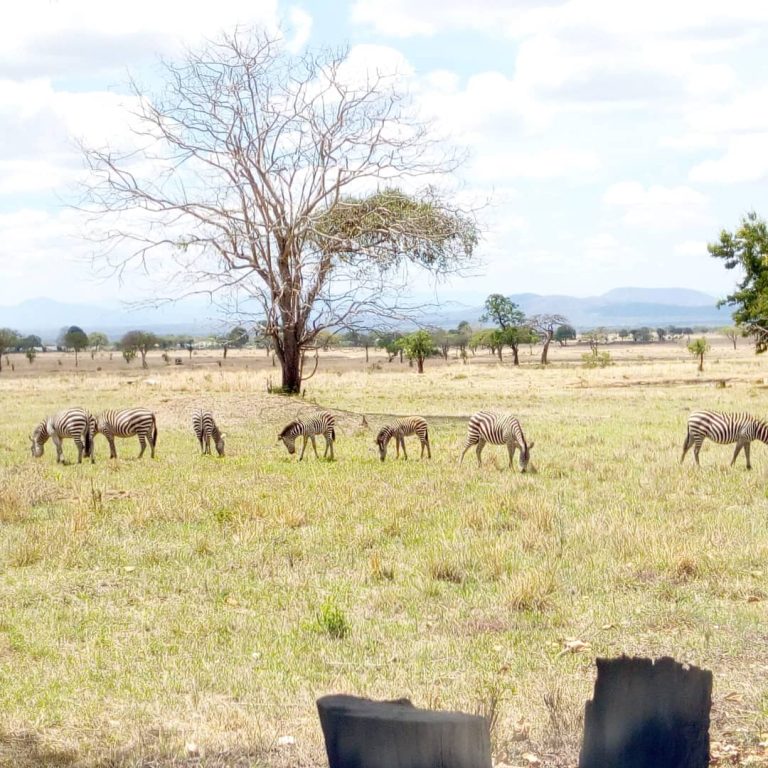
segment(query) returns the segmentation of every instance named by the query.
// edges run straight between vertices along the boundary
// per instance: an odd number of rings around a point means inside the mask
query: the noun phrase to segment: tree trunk
[[[419,374],[423,374],[424,372],[424,357],[422,356],[418,356],[417,359],[417,370]]]
[[[519,366],[518,346],[513,344],[512,348],[513,354],[513,365],[515,366]]]
[[[295,328],[283,328],[282,339],[275,339],[275,347],[281,364],[282,374],[282,391],[286,394],[298,394],[301,390],[301,363],[302,353]]]
[[[223,359],[226,359],[227,357],[228,347],[225,345],[224,344],[223,351]]]
[[[541,358],[541,364],[545,366],[548,362],[547,356],[549,347],[553,337],[553,333],[548,333],[544,340]]]
[[[701,353],[699,357],[699,363],[698,370],[699,372],[703,372],[704,357],[704,353]]]
[[[503,348],[500,344],[498,348],[497,347],[497,351],[498,357],[500,362],[503,362],[502,357],[503,352]]]
[[[369,348],[366,344],[365,349],[365,360],[367,364],[369,361]]]
[[[74,349],[75,353],[76,367],[78,367],[78,352],[77,348]]]
[[[148,366],[146,361],[146,357],[147,351],[142,349],[138,350],[140,351],[142,362],[142,368],[144,369],[148,369]]]
[[[737,338],[735,335],[732,339],[733,349],[735,350],[737,347]]]

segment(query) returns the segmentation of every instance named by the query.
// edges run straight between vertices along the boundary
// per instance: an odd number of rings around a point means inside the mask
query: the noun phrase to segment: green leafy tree
[[[19,339],[19,333],[9,328],[0,328],[0,373],[2,370],[2,356],[6,354],[8,351],[15,348]]]
[[[230,348],[239,349],[247,345],[249,338],[248,330],[241,326],[237,326],[232,328],[227,335],[227,343]]]
[[[123,358],[128,365],[136,358],[137,354],[136,348],[132,347],[123,347],[121,350]]]
[[[567,342],[570,340],[575,340],[577,336],[576,330],[570,324],[564,324],[557,327],[554,334],[554,340],[558,342],[562,346],[567,346]]]
[[[124,352],[127,350],[133,350],[141,355],[142,365],[144,369],[148,368],[146,360],[146,356],[149,350],[159,345],[160,341],[159,337],[155,334],[151,332],[139,330],[134,330],[126,333],[122,338],[120,342],[120,347]]]
[[[707,340],[703,337],[692,341],[688,345],[688,349],[691,354],[698,359],[698,371],[703,373],[704,360],[705,354],[710,350],[710,346]]]
[[[76,367],[78,367],[78,356],[79,352],[87,348],[88,344],[88,336],[79,326],[70,326],[64,334],[62,339],[64,347],[74,350]]]
[[[452,273],[471,261],[479,237],[474,215],[439,194],[435,185],[407,195],[397,186],[456,170],[462,156],[435,141],[389,77],[381,75],[349,79],[346,50],[315,50],[293,55],[281,40],[241,30],[187,53],[183,61],[165,64],[165,86],[158,97],[135,88],[132,121],[141,148],[122,154],[109,147],[85,150],[91,171],[87,200],[104,215],[105,248],[100,257],[116,267],[139,261],[154,270],[153,258],[174,260],[175,268],[164,262],[158,273],[177,277],[187,293],[203,290],[237,291],[260,305],[268,333],[282,368],[282,391],[300,393],[303,352],[312,347],[320,330],[343,327],[356,318],[415,315],[419,308],[404,306],[399,289],[404,280]],[[115,214],[138,212],[153,225],[130,229],[114,226]],[[165,159],[164,183],[158,184],[157,157]],[[178,247],[170,251],[163,246],[172,239]]]
[[[409,360],[416,360],[418,374],[424,373],[424,360],[428,357],[439,353],[435,346],[434,340],[429,332],[425,330],[419,330],[400,339],[399,344]]]
[[[34,362],[37,353],[35,347],[31,346],[25,349],[25,355],[27,359],[30,364]]]
[[[37,335],[28,335],[19,339],[18,344],[18,349],[25,351],[32,348],[43,348],[42,338]]]
[[[484,304],[484,313],[480,318],[480,322],[492,322],[501,333],[493,337],[489,337],[495,351],[502,361],[502,351],[504,345],[510,346],[513,353],[513,365],[519,365],[519,358],[518,351],[520,343],[525,343],[521,335],[529,336],[529,334],[521,334],[525,323],[525,315],[516,303],[501,294],[490,294]]]
[[[726,269],[740,268],[744,276],[738,281],[736,290],[718,302],[718,306],[728,305],[735,308],[733,318],[737,326],[745,328],[747,334],[754,338],[757,353],[761,353],[768,349],[768,226],[764,220],[759,218],[755,212],[751,212],[742,218],[740,225],[734,232],[722,230],[718,241],[708,244],[710,256],[724,260]]]

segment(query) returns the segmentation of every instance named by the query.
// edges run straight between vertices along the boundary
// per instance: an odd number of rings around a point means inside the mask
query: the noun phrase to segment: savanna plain
[[[768,449],[754,443],[750,473],[741,459],[731,468],[732,447],[704,443],[701,468],[679,462],[687,414],[695,408],[741,410],[768,417],[768,361],[747,345],[713,337],[701,375],[683,340],[647,345],[606,346],[616,364],[602,369],[583,369],[581,345],[553,348],[546,369],[525,349],[519,369],[480,353],[468,361],[428,359],[424,375],[377,352],[333,351],[323,354],[302,398],[267,394],[267,381],[279,373],[261,351],[230,353],[226,360],[201,353],[170,366],[150,355],[148,371],[104,353],[93,359],[46,352],[30,364],[19,354],[0,374],[0,766],[326,766],[315,698],[336,691],[381,698],[408,696],[416,705],[483,713],[490,719],[495,760],[511,765],[576,765],[585,701],[592,695],[595,656],[667,655],[714,672],[712,736],[721,763],[764,764],[768,726]],[[138,440],[117,440],[118,459],[110,461],[105,438],[96,436],[96,463],[76,464],[73,442],[65,441],[66,465],[57,465],[51,442],[40,460],[30,456],[28,435],[43,416],[74,404],[91,409],[143,405],[156,411],[159,431],[157,458],[137,460]],[[469,415],[484,408],[517,414],[533,447],[534,474],[508,470],[506,449],[487,445],[480,468],[472,450],[458,466]],[[322,407],[337,414],[336,462],[290,456],[275,438],[286,422]],[[407,438],[409,460],[380,462],[372,439],[392,415],[422,414],[430,423],[433,459],[420,461],[416,438]],[[211,407],[226,435],[227,456],[201,456],[189,422],[195,407]]]

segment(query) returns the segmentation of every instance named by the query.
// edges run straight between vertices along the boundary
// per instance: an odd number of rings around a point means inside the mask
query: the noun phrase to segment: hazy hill
[[[559,313],[566,316],[578,330],[600,326],[613,327],[688,325],[722,326],[732,323],[729,309],[716,309],[716,298],[698,291],[681,288],[649,288],[621,287],[599,296],[582,298],[564,295],[541,295],[532,293],[510,294],[511,298],[527,314]],[[188,334],[201,336],[219,332],[236,322],[223,317],[217,308],[204,301],[188,300],[159,308],[126,309],[115,305],[107,307],[87,304],[65,303],[46,298],[25,301],[15,306],[0,306],[0,327],[10,327],[22,333],[35,333],[48,342],[56,340],[62,326],[79,325],[87,332],[102,331],[114,340],[130,329],[145,329],[161,334]],[[454,326],[464,319],[476,325],[483,312],[482,306],[452,302],[427,313],[429,322],[446,327]]]

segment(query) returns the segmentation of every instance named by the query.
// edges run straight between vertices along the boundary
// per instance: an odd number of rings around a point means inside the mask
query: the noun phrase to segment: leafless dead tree
[[[473,214],[449,204],[430,184],[436,175],[454,172],[462,158],[430,136],[429,126],[412,117],[396,76],[362,74],[352,71],[346,52],[322,51],[295,56],[286,52],[280,41],[259,32],[236,32],[187,55],[181,63],[165,63],[166,88],[155,97],[133,84],[137,106],[131,116],[136,146],[122,153],[114,148],[83,147],[90,171],[83,207],[94,213],[101,246],[95,261],[120,274],[134,264],[162,277],[167,299],[201,293],[255,303],[282,367],[282,391],[297,394],[301,388],[302,355],[322,329],[369,325],[373,318],[406,318],[411,309],[401,297],[415,270],[438,275],[459,270],[471,261],[478,236]]]

